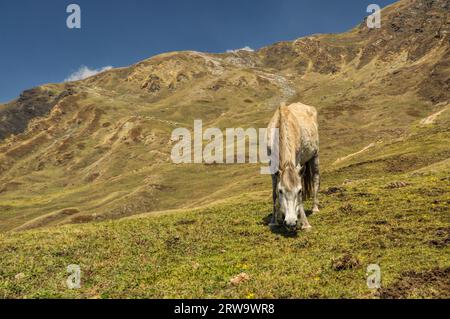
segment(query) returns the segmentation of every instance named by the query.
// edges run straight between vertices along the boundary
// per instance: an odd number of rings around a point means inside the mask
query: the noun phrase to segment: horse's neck
[[[279,153],[280,161],[280,167],[284,167],[289,164],[296,165],[296,149],[295,145],[294,136],[289,135],[289,129],[288,120],[285,114],[284,118],[280,118],[279,132],[280,136],[280,143],[279,147],[280,155]]]

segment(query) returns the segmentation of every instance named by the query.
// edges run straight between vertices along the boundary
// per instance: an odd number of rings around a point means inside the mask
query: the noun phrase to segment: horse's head
[[[291,231],[296,230],[298,221],[298,217],[299,205],[301,204],[302,188],[302,184],[300,175],[301,167],[300,165],[295,166],[291,164],[286,164],[283,168],[279,170],[279,179],[277,187],[278,189],[279,207],[284,219],[284,224],[287,229]]]

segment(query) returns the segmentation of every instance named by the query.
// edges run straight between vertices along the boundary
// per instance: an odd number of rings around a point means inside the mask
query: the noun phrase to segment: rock
[[[15,275],[15,279],[17,280],[21,280],[25,278],[27,276],[23,273],[19,273]]]
[[[410,185],[411,184],[409,184],[405,182],[399,181],[394,182],[390,183],[385,186],[386,189],[396,189],[406,187]]]
[[[249,275],[245,273],[242,273],[238,275],[230,280],[230,283],[235,286],[239,285],[251,279]]]

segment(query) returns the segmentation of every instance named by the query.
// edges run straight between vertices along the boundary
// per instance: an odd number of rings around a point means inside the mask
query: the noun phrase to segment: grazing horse
[[[268,150],[271,155],[273,150],[278,149],[278,171],[272,173],[273,203],[273,212],[271,226],[275,226],[279,224],[280,217],[284,217],[284,226],[291,231],[296,230],[299,217],[302,229],[307,230],[311,228],[304,211],[303,202],[313,195],[313,213],[319,212],[318,192],[320,180],[319,165],[319,142],[317,112],[315,108],[301,103],[295,103],[288,106],[282,104],[278,109],[271,120],[268,127],[269,132],[278,129],[278,136],[271,135],[268,139]]]

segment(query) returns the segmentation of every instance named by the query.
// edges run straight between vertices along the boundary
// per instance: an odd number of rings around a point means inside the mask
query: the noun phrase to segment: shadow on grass
[[[263,218],[262,220],[262,224],[270,228],[271,232],[275,234],[280,235],[284,237],[294,238],[298,237],[298,233],[302,230],[292,231],[287,230],[283,225],[277,226],[269,226],[270,223],[272,218],[272,213],[270,213],[270,214]],[[312,214],[312,210],[305,210],[305,212],[308,218]]]

